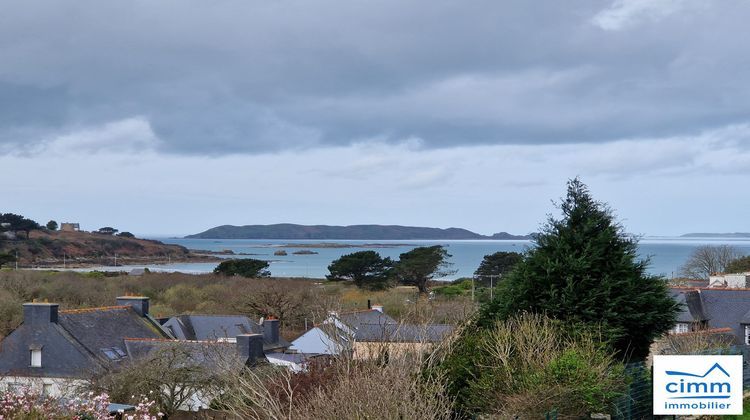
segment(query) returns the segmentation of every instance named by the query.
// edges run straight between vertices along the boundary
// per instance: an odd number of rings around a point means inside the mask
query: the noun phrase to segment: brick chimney
[[[262,334],[242,334],[236,336],[236,345],[238,353],[246,366],[251,366],[256,364],[258,360],[262,359],[264,357],[263,344],[264,338]]]
[[[118,306],[131,306],[135,311],[135,312],[141,316],[145,316],[149,314],[149,298],[142,296],[122,296],[116,298],[116,302]]]
[[[278,319],[269,319],[264,320],[262,325],[263,327],[263,337],[265,342],[272,343],[277,343],[279,340],[280,332],[279,334],[280,322]]]
[[[31,325],[43,325],[51,323],[57,323],[58,319],[58,313],[59,305],[54,303],[35,303],[27,303],[23,304],[24,324]]]

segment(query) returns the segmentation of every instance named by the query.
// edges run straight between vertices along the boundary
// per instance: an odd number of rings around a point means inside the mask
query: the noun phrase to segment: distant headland
[[[531,239],[531,235],[515,235],[505,232],[496,233],[490,236],[479,234],[462,228],[450,228],[444,229],[438,228],[389,225],[362,225],[340,226],[318,225],[278,224],[270,225],[249,225],[241,226],[225,225],[212,228],[200,233],[186,236],[186,238],[201,239],[283,239],[348,240],[488,240],[526,240]]]
[[[686,238],[750,238],[750,233],[744,232],[737,232],[733,233],[689,233],[680,236]]]

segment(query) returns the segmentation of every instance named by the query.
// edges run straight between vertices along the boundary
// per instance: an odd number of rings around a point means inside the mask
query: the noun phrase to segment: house
[[[711,275],[709,278],[709,287],[716,288],[746,288],[750,287],[750,272],[742,272],[744,273],[719,274]]]
[[[670,292],[674,300],[681,304],[681,309],[677,318],[677,322],[670,333],[675,334],[710,330],[730,333],[734,338],[734,343],[740,345],[750,345],[750,289],[744,288],[707,288],[671,288]]]
[[[27,303],[23,305],[23,323],[0,342],[0,382],[9,388],[28,386],[35,388],[48,395],[63,396],[92,376],[114,369],[124,361],[138,359],[164,343],[175,343],[185,346],[184,341],[177,340],[149,314],[149,298],[140,296],[117,297],[115,306],[59,311],[59,305],[54,303]],[[235,343],[221,343],[232,348],[243,362],[251,365],[262,352],[263,337],[259,334],[243,334],[236,337]]]
[[[357,359],[370,359],[386,353],[390,355],[402,354],[409,351],[419,351],[430,347],[443,340],[452,333],[453,327],[449,325],[439,324],[413,325],[401,324],[383,312],[382,306],[374,305],[371,309],[341,313],[331,312],[322,324],[311,329],[292,342],[292,349],[304,353],[333,355],[348,354]]]
[[[257,323],[246,316],[240,315],[213,315],[183,314],[160,320],[163,326],[175,339],[211,342],[218,342],[235,343],[237,337],[246,334],[257,334],[263,338],[263,352],[266,361],[277,366],[287,367],[294,372],[304,371],[309,360],[320,355],[319,353],[312,354],[295,351],[290,355],[289,349],[291,344],[280,335],[280,320],[269,317],[261,320]]]
[[[60,231],[76,232],[80,231],[80,227],[79,223],[75,223],[63,222],[60,226]]]
[[[136,276],[136,277],[145,275],[148,271],[146,267],[142,267],[138,268],[135,268],[131,269],[128,273],[129,276]]]

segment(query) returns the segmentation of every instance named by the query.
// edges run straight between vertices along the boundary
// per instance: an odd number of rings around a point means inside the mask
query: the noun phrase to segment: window
[[[670,333],[674,334],[678,334],[685,333],[689,332],[689,325],[688,323],[680,322],[675,325],[670,331]]]
[[[41,349],[33,349],[31,350],[30,351],[30,360],[31,358],[30,366],[33,367],[42,367],[42,358]]]
[[[745,325],[744,329],[745,337],[745,343],[746,345],[750,345],[750,325]]]
[[[108,359],[113,361],[117,361],[125,357],[127,355],[126,354],[121,348],[117,347],[109,347],[111,348],[106,348],[100,349],[103,353]]]
[[[50,396],[52,392],[52,388],[53,384],[49,383],[44,383],[42,386],[42,395],[45,396]]]

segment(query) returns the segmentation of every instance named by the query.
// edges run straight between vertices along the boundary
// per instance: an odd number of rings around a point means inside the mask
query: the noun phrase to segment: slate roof
[[[364,324],[373,325],[398,324],[396,323],[398,322],[386,314],[377,310],[372,309],[368,310],[345,312],[337,315],[337,318],[342,322],[355,329]]]
[[[24,319],[23,323],[4,338],[0,346],[0,374],[33,377],[47,377],[84,378],[97,371],[108,368],[129,356],[125,344],[125,339],[129,337],[156,339],[169,338],[157,322],[148,316],[139,316],[131,306],[116,306],[64,311],[57,311],[57,304],[24,304],[25,318],[27,309],[46,311],[47,319]],[[30,349],[42,350],[42,367],[30,367],[29,354]]]
[[[344,313],[337,316],[339,320],[351,328],[357,341],[374,342],[439,342],[452,331],[453,327],[449,325],[441,324],[414,325],[406,324],[400,324],[390,316],[377,310],[367,310]]]
[[[452,332],[453,328],[451,325],[439,324],[414,325],[406,324],[384,324],[380,325],[372,324],[361,324],[356,332],[356,340],[360,341],[369,342],[428,342],[433,343],[441,341]]]
[[[164,338],[165,334],[153,323],[146,318],[140,316],[129,306],[114,306],[100,308],[64,311],[60,311],[58,323],[64,329],[79,343],[93,355],[105,362],[115,361],[124,357],[118,350],[125,352],[124,338],[132,337],[143,338]],[[113,354],[119,356],[114,359],[110,356]],[[107,356],[110,350],[114,352]]]
[[[235,343],[181,340],[159,339],[136,339],[130,338],[124,340],[128,355],[134,359],[141,359],[160,351],[166,351],[172,348],[177,348],[181,352],[185,352],[189,360],[185,360],[188,364],[209,365],[216,365],[223,362],[238,363],[239,359]]]
[[[242,334],[263,334],[264,328],[251,320],[249,317],[240,315],[214,315],[185,314],[172,317],[164,321],[162,325],[179,340],[194,340],[207,341],[232,338]],[[280,337],[275,343],[264,339],[264,350],[286,347],[290,347],[290,343]]]
[[[684,288],[671,288],[672,295],[678,302],[683,303],[682,310],[678,317],[678,322],[697,322],[706,321],[709,328],[728,328],[732,330],[738,344],[744,344],[744,324],[750,324],[750,289]]]

